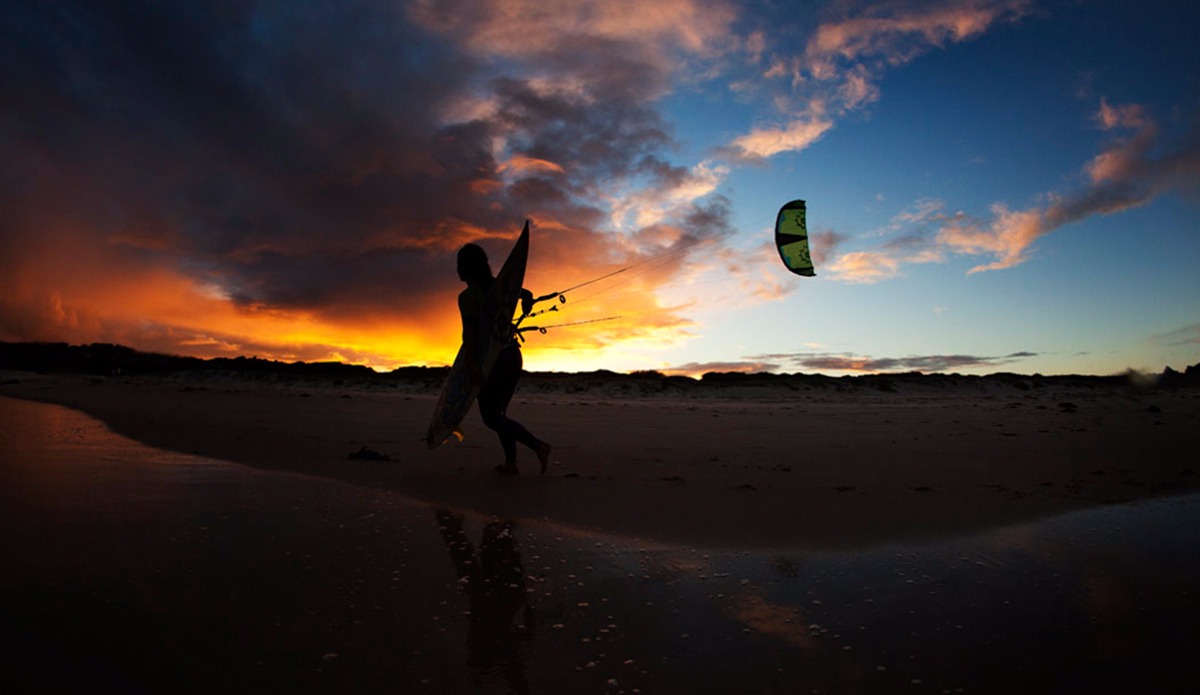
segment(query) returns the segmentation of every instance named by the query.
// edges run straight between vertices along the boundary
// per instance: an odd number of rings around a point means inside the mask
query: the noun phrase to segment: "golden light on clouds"
[[[596,37],[609,40],[659,44],[677,45],[691,51],[702,51],[729,38],[729,26],[736,16],[733,5],[724,1],[682,0],[664,0],[650,4],[636,0],[492,0],[483,12],[466,12],[471,3],[418,0],[408,7],[411,15],[425,25],[438,31],[463,35],[472,51],[489,55],[522,56],[555,49],[562,37]]]
[[[144,22],[116,6],[22,4],[12,51],[1,52],[6,107],[0,142],[0,339],[122,343],[137,349],[204,356],[241,354],[287,360],[341,360],[381,368],[450,362],[460,341],[454,253],[466,242],[481,244],[497,270],[526,218],[534,231],[526,287],[541,295],[630,269],[567,294],[569,303],[535,321],[554,328],[527,338],[530,369],[759,367],[759,359],[711,351],[776,353],[789,346],[745,348],[714,330],[721,320],[744,323],[747,307],[792,296],[798,283],[777,268],[768,243],[773,209],[792,197],[817,196],[825,206],[810,232],[821,283],[830,280],[871,283],[904,276],[912,265],[960,260],[973,272],[1011,267],[1035,257],[1037,239],[1071,223],[1150,203],[1169,191],[1193,196],[1200,173],[1200,147],[1162,97],[1127,104],[1131,91],[1090,81],[1086,98],[1100,103],[1075,123],[1084,134],[1061,152],[1091,152],[1074,172],[1023,170],[1030,199],[998,202],[987,180],[1006,143],[971,144],[973,191],[943,202],[952,189],[908,180],[913,166],[861,141],[888,96],[886,77],[900,68],[921,79],[918,57],[938,50],[978,56],[959,44],[989,34],[1011,43],[1027,24],[1044,21],[1032,0],[819,3],[802,7],[706,0],[416,0],[401,4],[368,0],[349,12],[335,2],[295,12],[276,4],[155,5]],[[939,117],[980,108],[948,90],[922,96]],[[918,206],[874,232],[885,192],[889,200],[917,199]],[[795,340],[775,326],[743,327],[750,343]],[[930,132],[920,151],[945,152],[944,132]],[[877,159],[830,167],[854,151]],[[844,291],[811,306],[818,310],[846,300]],[[996,76],[981,62],[980,85]],[[720,292],[697,287],[719,277]]]
[[[792,121],[785,126],[761,128],[735,139],[732,143],[732,148],[744,156],[755,158],[765,158],[781,153],[803,150],[814,143],[833,127],[833,121],[819,114],[807,114]]]
[[[199,280],[164,267],[123,262],[110,251],[76,256],[65,264],[54,254],[28,261],[10,279],[10,298],[36,309],[38,327],[32,339],[122,343],[148,350],[203,357],[247,355],[286,361],[346,361],[386,371],[399,366],[449,364],[458,348],[461,328],[455,299],[462,286],[454,276],[453,254],[446,254],[440,268],[429,269],[440,276],[441,290],[427,294],[417,306],[400,313],[386,311],[386,302],[337,316],[337,312],[236,302],[218,283]],[[653,289],[677,274],[678,258],[656,259],[642,267],[569,293],[566,304],[554,300],[536,308],[556,310],[527,320],[526,325],[550,326],[546,333],[529,332],[525,350],[532,369],[596,369],[605,351],[633,343],[643,347],[677,342],[688,322],[658,299]],[[537,293],[549,293],[622,268],[619,264],[596,262],[604,250],[578,254],[573,266],[551,230],[542,234],[541,249],[552,263],[541,263],[536,249],[525,284]],[[507,250],[509,239],[493,239],[485,242],[496,251]],[[477,238],[481,231],[458,228],[464,238]],[[650,241],[668,243],[676,238],[668,233]],[[494,252],[493,269],[497,271],[504,258]]]

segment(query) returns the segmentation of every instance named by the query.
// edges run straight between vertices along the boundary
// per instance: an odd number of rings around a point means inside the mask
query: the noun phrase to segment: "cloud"
[[[836,258],[828,267],[835,277],[846,282],[874,283],[901,275],[906,265],[945,261],[954,257],[990,257],[994,260],[971,267],[968,274],[1014,267],[1028,260],[1038,239],[1065,226],[1098,215],[1113,214],[1144,205],[1168,191],[1178,191],[1194,196],[1200,192],[1200,122],[1194,122],[1189,132],[1180,139],[1169,140],[1143,107],[1136,105],[1111,106],[1103,99],[1093,121],[1104,131],[1122,133],[1109,142],[1102,151],[1083,166],[1081,186],[1072,192],[1044,194],[1046,204],[1024,209],[1012,209],[1003,202],[993,203],[987,216],[980,219],[962,212],[945,213],[943,201],[919,200],[913,210],[902,212],[880,234],[890,234],[910,230],[903,236],[864,250],[850,251]]]
[[[827,267],[833,278],[844,282],[868,284],[890,279],[901,275],[904,264],[915,264],[944,261],[944,251],[935,244],[931,243],[927,233],[919,230],[889,240],[871,250],[847,252],[835,258]]]
[[[734,139],[725,152],[728,156],[744,159],[756,159],[769,157],[783,152],[798,151],[806,148],[817,141],[834,126],[834,121],[818,113],[805,113],[785,126],[758,128],[747,134]]]
[[[1130,105],[1115,108],[1102,101],[1096,120],[1105,130],[1133,129],[1127,137],[1118,138],[1084,167],[1088,185],[1079,190],[1062,195],[1050,194],[1048,205],[1015,211],[1000,203],[993,205],[991,220],[983,224],[967,221],[948,225],[940,231],[937,242],[952,253],[972,255],[992,255],[996,260],[971,268],[971,273],[1012,267],[1027,260],[1030,248],[1037,239],[1066,225],[1084,220],[1095,215],[1108,215],[1146,204],[1166,191],[1177,190],[1195,194],[1200,188],[1200,130],[1195,125],[1182,142],[1166,142],[1157,125],[1140,106]]]
[[[848,236],[831,230],[821,230],[809,233],[810,245],[810,253],[816,264],[820,265],[825,263],[836,256],[842,245],[848,240]]]
[[[804,55],[807,68],[814,75],[829,76],[838,73],[839,63],[875,67],[901,65],[930,50],[971,39],[983,33],[996,23],[1015,21],[1025,15],[1033,4],[1032,0],[962,0],[942,2],[895,2],[875,4],[822,24],[807,44]]]
[[[1153,125],[1146,113],[1144,108],[1139,105],[1112,106],[1102,97],[1099,109],[1094,117],[1099,127],[1104,130],[1112,130],[1120,128],[1127,128],[1140,129]]]
[[[937,243],[964,255],[992,255],[998,258],[996,262],[972,268],[969,273],[1010,267],[1025,260],[1025,252],[1036,239],[1049,231],[1044,223],[1043,213],[1038,210],[1011,211],[1002,203],[996,203],[991,207],[992,221],[984,228],[971,221],[961,224],[948,224],[939,230]]]
[[[731,40],[729,28],[736,15],[732,3],[691,0],[659,0],[651,4],[635,0],[491,0],[484,2],[469,0],[416,0],[408,5],[408,12],[418,23],[439,33],[459,38],[468,50],[480,55],[525,58],[552,55],[560,58],[580,48],[578,41],[594,42],[616,43],[628,48],[639,46],[662,52],[677,48],[693,55],[723,51]]]
[[[893,221],[893,229],[898,229],[901,224],[918,224],[934,218],[941,213],[945,206],[943,201],[930,198],[924,198],[916,202],[911,210],[906,210],[896,215]]]
[[[845,253],[828,266],[828,271],[833,274],[833,278],[852,283],[864,283],[868,284],[890,279],[896,277],[900,272],[902,259],[877,251],[858,251]]]
[[[879,79],[884,72],[904,64],[929,51],[975,38],[998,24],[1015,22],[1029,13],[1034,0],[952,0],[937,2],[838,3],[819,23],[799,53],[790,52],[790,47],[773,46],[757,53],[774,53],[760,79],[778,84],[775,98],[783,123],[757,125],[746,134],[736,137],[720,152],[733,160],[755,160],[808,148],[835,126],[836,120],[850,112],[863,109],[880,98]]]
[[[452,354],[457,337],[453,252],[473,240],[501,259],[525,218],[534,220],[536,259],[527,276],[534,289],[560,289],[631,263],[680,251],[677,260],[641,278],[647,290],[688,269],[687,243],[730,236],[728,201],[713,194],[727,172],[717,163],[682,168],[667,161],[677,143],[652,101],[670,88],[673,74],[733,49],[732,4],[678,0],[645,8],[630,2],[415,2],[401,7],[385,2],[131,2],[26,3],[7,12],[8,25],[20,28],[0,56],[0,153],[6,161],[0,181],[0,332],[9,339],[117,340],[139,347],[191,353],[237,346],[265,355],[356,355],[384,367]],[[641,316],[647,335],[663,336],[688,321],[647,292],[623,301],[621,308]],[[563,331],[538,341],[547,350],[585,343],[580,332]],[[614,201],[630,199],[626,225],[611,225]],[[594,318],[598,312],[584,306],[574,319]]]
[[[995,368],[1037,356],[1035,352],[1017,352],[1001,356],[949,355],[930,355],[898,357],[875,357],[854,355],[849,353],[825,353],[799,352],[797,353],[764,355],[748,358],[779,361],[803,370],[867,373],[894,372],[944,372],[968,369]]]
[[[643,187],[638,190],[613,196],[612,205],[612,219],[615,226],[621,229],[631,223],[638,228],[657,224],[677,213],[681,208],[714,193],[729,173],[728,167],[706,160],[690,168],[668,166],[664,161],[653,173],[658,185]]]
[[[1200,345],[1200,323],[1182,327],[1178,329],[1166,333],[1153,335],[1148,338],[1148,342],[1154,344],[1170,346],[1179,346]]]
[[[394,301],[414,307],[449,284],[403,270],[428,264],[429,252],[396,237],[433,237],[437,231],[483,227],[489,206],[472,192],[481,168],[494,166],[482,131],[438,128],[422,104],[437,103],[455,90],[465,60],[402,26],[385,26],[373,33],[358,14],[370,5],[360,2],[345,12],[310,7],[294,14],[272,5],[94,3],[20,8],[15,20],[30,28],[5,55],[5,114],[0,142],[12,167],[3,177],[9,259],[34,263],[39,255],[76,250],[58,261],[102,275],[101,262],[118,262],[130,272],[167,272],[198,284],[220,284],[235,302],[342,314],[378,289],[374,281],[385,276]],[[414,69],[415,55],[396,50],[398,43],[423,54],[427,70]],[[457,209],[458,224],[447,224],[441,206]],[[85,248],[99,255],[94,265],[79,257]],[[375,65],[361,65],[362,56],[374,56]],[[76,297],[60,292],[68,304]]]
[[[756,373],[776,371],[780,365],[774,362],[752,361],[713,361],[711,362],[691,362],[659,370],[666,375],[699,377],[707,373]]]

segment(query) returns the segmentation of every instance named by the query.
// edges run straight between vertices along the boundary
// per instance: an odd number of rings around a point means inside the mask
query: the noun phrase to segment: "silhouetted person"
[[[494,279],[486,254],[480,246],[469,243],[461,248],[457,257],[457,271],[460,279],[468,285],[457,298],[462,320],[463,355],[472,380],[483,385],[477,400],[484,424],[498,434],[505,456],[505,462],[495,468],[498,473],[518,474],[516,442],[520,442],[537,453],[543,476],[548,468],[551,446],[537,438],[518,422],[508,417],[506,411],[513,396],[521,373],[523,362],[518,340],[515,333],[501,351],[490,373],[484,373],[475,347],[478,343],[479,317]],[[532,294],[522,289],[522,303],[526,313],[532,305]]]
[[[528,683],[520,650],[520,642],[530,640],[533,635],[533,612],[526,600],[525,576],[510,522],[492,521],[484,527],[478,556],[463,530],[463,517],[445,510],[436,510],[440,531],[455,566],[460,583],[468,597],[470,609],[468,637],[468,667],[478,686],[485,677],[500,671],[512,692],[521,694],[528,693]],[[519,614],[521,622],[514,622]]]

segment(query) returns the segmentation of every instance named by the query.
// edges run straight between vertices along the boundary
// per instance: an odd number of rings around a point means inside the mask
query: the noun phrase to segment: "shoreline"
[[[64,405],[96,417],[117,433],[153,447],[244,464],[260,469],[294,471],[397,492],[419,500],[506,518],[537,519],[628,538],[710,548],[862,549],[895,542],[949,538],[1081,509],[1200,490],[1200,480],[1188,454],[1200,445],[1200,392],[1054,388],[984,393],[963,390],[938,393],[798,393],[761,387],[752,397],[735,388],[702,397],[634,396],[600,390],[546,393],[520,387],[509,413],[555,446],[549,475],[539,478],[533,452],[522,451],[523,475],[509,478],[492,473],[500,448],[473,409],[464,424],[467,440],[430,451],[420,441],[435,395],[316,381],[197,380],[166,377],[98,377],[2,372],[0,395]],[[351,460],[348,456],[364,447],[391,457],[392,461]]]
[[[1,548],[13,561],[1,579],[6,629],[0,630],[4,667],[13,693],[77,690],[103,680],[126,692],[190,692],[278,690],[478,692],[482,687],[509,692],[835,692],[892,693],[921,684],[932,691],[1003,692],[1166,689],[1185,679],[1198,611],[1191,580],[1197,571],[1197,494],[1077,512],[948,541],[901,543],[866,551],[724,552],[644,542],[526,519],[499,519],[409,500],[400,494],[303,474],[261,469],[149,447],[114,433],[99,420],[64,406],[0,397]]]

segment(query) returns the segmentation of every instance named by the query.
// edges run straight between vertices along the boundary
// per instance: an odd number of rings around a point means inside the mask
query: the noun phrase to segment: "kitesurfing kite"
[[[806,223],[806,208],[804,200],[794,200],[784,205],[778,212],[775,229],[775,241],[780,257],[789,270],[798,275],[812,277],[815,273],[810,253]]]

